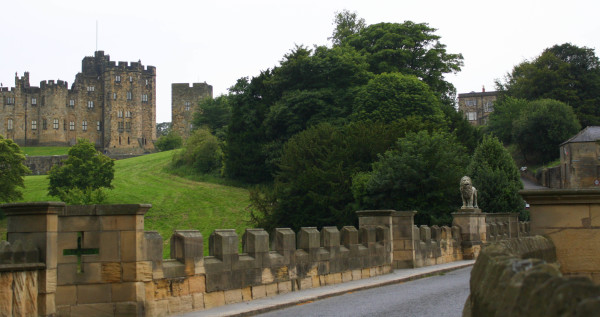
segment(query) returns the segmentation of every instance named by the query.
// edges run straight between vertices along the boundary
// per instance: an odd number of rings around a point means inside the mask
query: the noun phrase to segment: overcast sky
[[[459,93],[478,91],[485,85],[487,91],[494,90],[494,80],[502,77],[518,63],[536,57],[547,47],[568,42],[598,50],[600,46],[600,2],[579,0],[563,1],[548,0],[460,1],[436,0],[407,1],[401,0],[338,1],[320,0],[287,1],[283,0],[209,1],[150,0],[142,1],[115,0],[36,1],[21,0],[0,2],[0,81],[4,87],[14,87],[14,74],[29,71],[31,84],[37,87],[42,80],[60,79],[72,84],[84,56],[92,56],[96,49],[105,51],[115,61],[137,61],[157,67],[157,122],[171,121],[171,83],[206,82],[213,86],[214,97],[226,93],[238,78],[258,75],[260,71],[277,65],[284,55],[296,45],[331,45],[327,38],[331,36],[335,12],[345,9],[355,12],[368,23],[412,21],[418,23],[427,23],[436,30],[449,53],[463,53],[464,66],[459,74],[447,76]],[[96,20],[99,27],[98,38],[96,42]]]

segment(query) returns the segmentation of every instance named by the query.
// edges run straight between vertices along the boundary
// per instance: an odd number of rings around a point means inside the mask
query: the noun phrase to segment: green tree
[[[24,165],[25,157],[20,148],[12,139],[6,139],[0,135],[0,202],[8,202],[20,199],[22,199],[22,194],[18,187],[24,188],[24,176],[32,172]]]
[[[341,45],[350,45],[367,58],[370,67],[370,71],[376,74],[397,72],[408,75],[414,75],[425,82],[445,104],[453,104],[456,91],[453,85],[444,79],[445,74],[459,72],[463,63],[461,54],[454,54],[446,52],[446,46],[440,42],[441,37],[433,33],[437,30],[430,27],[425,23],[415,23],[408,20],[403,23],[380,23],[367,26],[358,33],[352,34],[343,40]]]
[[[521,113],[528,105],[528,101],[524,99],[519,99],[511,97],[507,97],[501,98],[494,104],[494,110],[490,115],[487,130],[497,136],[500,140],[507,144],[512,143],[513,127],[514,122],[519,118]]]
[[[97,192],[105,189],[109,189],[113,188],[111,184],[114,177],[114,160],[113,160],[97,151],[92,143],[85,139],[79,139],[76,145],[70,148],[68,153],[69,157],[60,164],[53,166],[49,173],[49,195],[58,197],[62,200],[68,203],[77,203],[70,198],[79,197],[79,193],[82,192],[87,196],[87,201],[95,203],[100,203],[103,201],[94,201],[93,197],[106,197]],[[74,189],[78,189],[78,194],[73,194],[69,193]]]
[[[220,147],[218,139],[210,133],[208,129],[204,129],[200,128],[195,130],[192,134],[186,141],[184,148],[180,152],[173,156],[173,162],[175,166],[179,166],[186,165],[192,167],[197,173],[207,173],[220,170],[222,163],[222,151]]]
[[[176,149],[181,147],[183,142],[182,138],[178,133],[174,131],[170,131],[167,135],[160,136],[157,140],[155,144],[155,147],[160,151],[166,151]]]
[[[366,85],[359,88],[354,104],[354,108],[355,116],[360,120],[364,120],[368,119],[376,121],[391,122],[400,118],[410,116],[418,116],[438,122],[442,122],[444,114],[441,109],[439,101],[426,84],[414,76],[397,73],[384,73],[376,76],[372,79]]]
[[[578,47],[569,43],[556,45],[543,51],[541,55],[530,61],[526,61],[514,67],[512,71],[506,76],[504,82],[498,80],[497,85],[499,89],[505,91],[507,95],[528,100],[547,99],[553,99],[561,101],[573,107],[578,118],[583,126],[600,125],[600,62],[593,49],[585,47]]]
[[[163,122],[161,123],[157,123],[156,128],[158,138],[159,137],[168,135],[172,128],[172,123],[170,122]]]
[[[351,12],[347,10],[344,10],[340,12],[336,12],[336,15],[334,21],[335,28],[332,35],[329,39],[333,42],[334,45],[339,45],[347,39],[351,35],[356,34],[363,30],[366,26],[365,20],[361,18],[359,19],[356,12]]]
[[[418,210],[415,221],[421,224],[438,225],[451,223],[450,212],[460,207],[460,196],[458,192],[459,180],[464,174],[468,160],[465,148],[458,142],[454,136],[446,133],[421,131],[417,133],[410,133],[405,137],[398,140],[396,147],[387,151],[373,164],[370,172],[357,173],[354,177],[352,183],[352,191],[361,209],[377,209]]]
[[[213,99],[205,99],[200,102],[194,113],[192,122],[195,127],[205,127],[209,129],[211,133],[218,137],[220,140],[224,140],[226,136],[227,127],[231,119],[231,107],[228,102],[229,98],[227,95],[222,95]]]
[[[522,154],[525,160],[531,163],[547,163],[559,157],[559,145],[578,132],[581,127],[571,107],[562,102],[549,99],[544,99],[531,102],[521,111],[518,119],[513,122],[513,140]]]
[[[467,174],[472,178],[473,184],[478,189],[478,202],[479,206],[483,211],[488,213],[511,212],[521,212],[524,208],[524,203],[518,191],[523,188],[518,169],[509,153],[495,136],[485,136],[476,149],[467,170]]]

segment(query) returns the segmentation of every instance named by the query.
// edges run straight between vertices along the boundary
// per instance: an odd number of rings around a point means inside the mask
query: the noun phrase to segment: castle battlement
[[[50,88],[63,88],[68,89],[68,83],[65,81],[61,80],[57,80],[56,82],[53,80],[43,80],[41,81],[40,82],[40,87],[41,89]]]

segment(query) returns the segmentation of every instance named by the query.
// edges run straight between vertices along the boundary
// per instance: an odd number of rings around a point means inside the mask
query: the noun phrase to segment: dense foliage
[[[220,170],[222,158],[222,152],[217,138],[208,131],[208,129],[196,129],[186,141],[184,147],[180,152],[173,156],[173,162],[175,167],[185,165],[192,167],[197,173],[208,173]]]
[[[592,48],[574,46],[569,43],[560,45],[556,45],[543,51],[541,55],[530,61],[526,61],[514,67],[503,82],[498,82],[498,88],[510,96],[529,100],[546,99],[553,99],[561,101],[572,106],[582,126],[600,125],[600,61]]]
[[[460,197],[458,193],[458,181],[464,174],[468,159],[466,149],[457,141],[455,137],[446,133],[421,131],[417,133],[409,133],[406,137],[399,139],[395,147],[385,152],[377,161],[373,163],[371,171],[356,174],[353,179],[352,190],[355,198],[362,209],[377,209],[418,210],[415,221],[422,224],[451,224],[451,217],[450,213],[460,207]]]
[[[81,203],[82,200],[88,203],[102,203],[105,197],[102,193],[103,189],[108,189],[112,188],[111,183],[114,177],[114,161],[108,157],[97,151],[92,143],[85,139],[79,139],[76,145],[70,148],[68,153],[69,157],[61,163],[63,165],[54,165],[49,173],[49,195],[58,197],[63,201],[67,203],[74,204]],[[81,198],[82,194],[86,198]]]
[[[528,101],[524,99],[519,99],[511,97],[506,97],[498,100],[494,105],[494,110],[490,115],[487,129],[506,144],[513,143],[513,133],[514,123],[520,117],[521,111],[527,107]]]
[[[223,95],[212,99],[210,98],[201,100],[193,116],[192,123],[194,127],[203,128],[207,128],[210,132],[221,140],[225,140],[227,129],[227,125],[229,124],[231,116],[231,108],[228,101],[229,99],[227,95]]]
[[[470,163],[467,169],[467,174],[472,178],[473,184],[478,189],[478,202],[479,206],[483,211],[488,213],[511,212],[521,212],[524,208],[524,203],[518,191],[523,188],[518,169],[510,154],[496,137],[492,136],[486,136],[478,146],[473,155]]]
[[[155,147],[160,151],[166,151],[176,149],[181,147],[183,142],[182,138],[178,133],[174,131],[170,131],[168,134],[160,136],[155,143]]]
[[[4,138],[0,134],[0,202],[8,202],[20,199],[22,198],[22,194],[18,188],[19,187],[24,188],[24,176],[30,173],[30,171],[24,164],[25,158],[20,148],[13,140]]]

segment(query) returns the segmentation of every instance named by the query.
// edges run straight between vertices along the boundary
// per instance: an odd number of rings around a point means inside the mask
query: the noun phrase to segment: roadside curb
[[[320,300],[345,294],[384,286],[403,283],[419,279],[441,274],[471,266],[473,266],[474,261],[469,261],[465,263],[435,270],[403,276],[393,277],[394,273],[391,273],[357,281],[363,281],[358,285],[343,285],[352,283],[350,282],[333,285],[343,289],[333,289],[329,291],[324,287],[313,289],[308,289],[305,291],[316,290],[322,290],[324,293],[312,295],[301,294],[302,291],[293,292],[253,301],[230,305],[221,306],[208,310],[191,312],[178,316],[216,316],[239,317],[251,316]],[[412,269],[402,269],[396,271],[405,272]],[[260,304],[256,301],[269,301]],[[230,307],[230,312],[223,311]],[[295,298],[284,299],[286,296]],[[242,307],[232,307],[237,305]],[[253,305],[258,307],[249,307]],[[271,301],[275,303],[267,303]]]

